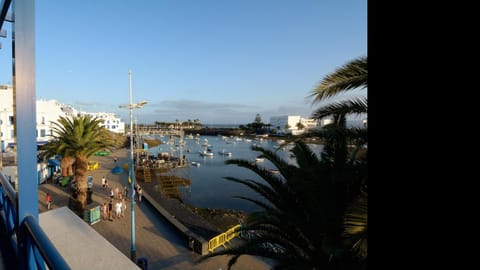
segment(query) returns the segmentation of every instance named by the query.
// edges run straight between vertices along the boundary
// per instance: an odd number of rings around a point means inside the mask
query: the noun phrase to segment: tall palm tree
[[[368,101],[366,97],[353,97],[325,105],[317,109],[312,116],[318,120],[328,116],[333,116],[333,123],[324,127],[324,130],[311,132],[305,136],[319,136],[325,138],[325,147],[322,156],[322,161],[329,164],[332,172],[332,180],[344,184],[343,189],[339,189],[338,197],[342,198],[343,204],[347,205],[348,209],[338,209],[345,212],[343,224],[343,233],[345,244],[359,258],[365,261],[367,257],[368,239],[367,229],[368,221],[367,200],[368,202],[367,176],[366,169],[367,165],[366,152],[359,159],[357,155],[368,142],[366,129],[346,129],[346,115],[368,113]],[[367,57],[359,57],[327,75],[311,93],[314,98],[313,103],[318,103],[339,94],[356,89],[368,88],[368,66]],[[356,147],[350,151],[350,158],[347,142],[351,142]],[[353,173],[360,167],[363,173],[357,174]]]
[[[335,196],[338,186],[330,180],[327,167],[323,166],[318,156],[302,141],[295,141],[295,147],[291,150],[295,157],[297,165],[289,164],[276,153],[260,147],[253,147],[251,149],[262,152],[260,156],[271,161],[281,174],[275,174],[255,163],[237,159],[227,160],[225,164],[234,164],[251,170],[260,176],[264,182],[226,177],[227,180],[239,183],[248,187],[260,195],[264,200],[253,199],[246,197],[237,197],[257,204],[262,210],[248,215],[246,222],[240,229],[241,234],[249,236],[247,241],[243,242],[237,246],[214,252],[203,257],[199,260],[221,255],[233,255],[229,262],[229,269],[234,265],[239,256],[246,254],[265,257],[272,259],[276,262],[274,269],[332,269],[337,262],[331,259],[335,252],[341,251],[340,231],[343,213],[338,211],[335,206],[336,200]]]
[[[240,160],[230,160],[225,163],[241,166],[253,171],[265,180],[266,184],[246,179],[227,178],[227,180],[234,181],[247,186],[262,196],[267,202],[241,197],[260,206],[263,210],[248,216],[246,225],[241,228],[240,232],[254,232],[248,241],[238,246],[209,254],[201,259],[228,254],[233,256],[229,262],[229,268],[234,265],[240,255],[247,254],[267,257],[276,260],[275,269],[361,269],[366,267],[368,243],[367,185],[368,173],[368,161],[366,155],[359,155],[359,149],[367,143],[366,130],[346,129],[346,115],[367,113],[367,98],[353,98],[322,107],[313,114],[319,119],[328,116],[333,116],[333,123],[322,130],[307,134],[294,140],[295,146],[292,150],[296,159],[298,166],[285,163],[273,153],[261,148],[252,148],[262,152],[261,156],[270,160],[280,170],[280,176],[273,175],[256,164]],[[315,103],[348,90],[367,87],[368,72],[366,56],[351,62],[325,77],[314,91]],[[324,149],[319,159],[301,139],[318,135],[325,139]],[[350,152],[347,146],[352,143],[358,146]],[[360,261],[350,255],[355,254]]]
[[[75,159],[75,180],[77,181],[78,193],[76,197],[76,211],[83,211],[86,205],[87,181],[87,174],[88,158],[98,151],[105,149],[111,149],[114,145],[114,141],[107,130],[99,125],[103,120],[87,115],[72,117],[73,118],[60,117],[58,122],[53,122],[53,132],[54,130],[53,140],[45,145],[46,154],[61,154]]]

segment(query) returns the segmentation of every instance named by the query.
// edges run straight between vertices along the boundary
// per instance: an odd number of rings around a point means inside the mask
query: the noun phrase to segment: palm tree
[[[46,155],[61,154],[67,157],[75,158],[75,180],[77,181],[78,193],[75,198],[76,202],[76,206],[74,210],[81,212],[85,209],[87,195],[87,172],[88,158],[99,150],[110,149],[115,145],[107,129],[98,126],[103,120],[87,115],[69,118],[64,117],[60,117],[58,122],[53,122],[53,129],[54,133],[52,141],[45,145]]]
[[[271,161],[281,174],[275,174],[255,163],[240,159],[227,160],[225,164],[234,164],[251,170],[260,176],[264,182],[226,177],[227,180],[239,183],[248,187],[260,195],[265,200],[258,200],[245,197],[237,197],[257,204],[262,210],[248,215],[246,222],[239,230],[244,235],[249,235],[248,240],[237,246],[214,252],[203,257],[199,260],[221,255],[233,255],[229,262],[229,269],[234,265],[239,256],[246,254],[265,257],[272,259],[276,262],[275,269],[331,269],[337,262],[330,259],[341,249],[341,227],[339,223],[343,222],[343,212],[337,211],[335,193],[339,186],[330,180],[328,168],[324,166],[318,156],[302,141],[295,141],[295,147],[291,150],[295,157],[297,165],[289,164],[276,153],[260,147],[253,147],[251,149],[262,152],[260,156]]]
[[[296,125],[296,127],[300,130],[304,129],[306,127],[300,122],[299,121]]]
[[[340,171],[344,163],[346,162],[347,150],[345,133],[347,133],[346,128],[346,116],[352,114],[360,114],[368,112],[368,101],[366,97],[353,97],[323,106],[316,110],[311,116],[319,120],[328,116],[333,116],[333,122],[330,126],[330,135],[334,134],[328,142],[326,146],[329,150],[335,163],[335,167]],[[333,73],[327,75],[312,92],[311,96],[314,97],[313,103],[318,103],[346,91],[368,87],[368,61],[367,57],[360,57],[335,70]]]
[[[263,209],[248,216],[246,225],[239,230],[243,233],[250,232],[251,236],[248,241],[238,246],[206,255],[202,260],[213,256],[226,255],[233,255],[229,262],[229,268],[237,261],[238,257],[244,254],[268,257],[276,261],[275,269],[362,269],[366,267],[368,243],[368,188],[368,162],[366,152],[361,156],[360,149],[367,144],[367,134],[365,129],[346,129],[346,115],[352,114],[367,113],[367,98],[353,98],[325,106],[317,110],[314,114],[318,119],[328,116],[333,116],[333,123],[325,126],[323,130],[312,132],[295,138],[293,152],[297,162],[297,166],[286,163],[273,153],[261,148],[251,148],[262,152],[261,156],[270,160],[280,170],[280,176],[273,175],[256,164],[240,160],[230,160],[225,163],[241,166],[253,171],[265,180],[266,184],[244,179],[244,180],[228,177],[227,180],[234,181],[247,186],[262,196],[267,202],[240,197],[256,204]],[[367,86],[367,58],[363,57],[351,62],[327,76],[314,91],[315,103],[344,91]],[[324,149],[319,159],[302,140],[314,136],[318,136],[325,139]],[[349,151],[348,144],[356,145],[355,149]]]
[[[332,171],[332,180],[339,183],[343,183],[343,189],[339,189],[338,196],[348,209],[339,208],[339,211],[344,211],[343,231],[344,245],[359,258],[363,261],[367,260],[368,237],[367,230],[368,226],[367,217],[368,186],[366,168],[368,163],[365,149],[363,156],[357,156],[368,142],[366,129],[346,129],[346,115],[368,113],[368,101],[366,97],[353,97],[329,104],[321,107],[312,114],[314,118],[319,119],[329,116],[333,116],[333,123],[324,127],[322,131],[311,132],[304,136],[319,136],[325,139],[325,144],[321,159]],[[360,57],[337,69],[332,73],[326,76],[313,91],[310,96],[314,96],[313,104],[350,90],[368,88],[368,66],[367,57]],[[347,146],[348,142],[356,147],[350,150]],[[353,173],[359,168],[363,172],[359,174]]]

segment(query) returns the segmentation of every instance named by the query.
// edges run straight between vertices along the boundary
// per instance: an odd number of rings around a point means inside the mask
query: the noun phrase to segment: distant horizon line
[[[199,123],[201,123],[203,127],[224,127],[229,126],[234,127],[238,127],[242,125],[246,126],[246,125],[250,123],[237,124],[239,123],[221,123],[205,124],[201,122]],[[347,123],[353,124],[352,123],[362,124],[363,119],[347,119]],[[142,123],[140,124],[147,125],[153,125],[156,123]],[[176,123],[174,122],[168,122],[171,123]],[[126,124],[128,124],[127,122]],[[266,122],[265,124],[267,124]]]

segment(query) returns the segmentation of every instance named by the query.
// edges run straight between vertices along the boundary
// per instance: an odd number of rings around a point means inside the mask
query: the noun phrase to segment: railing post
[[[18,215],[18,224],[21,224],[26,216],[31,215],[38,221],[38,200],[37,167],[36,125],[31,123],[36,123],[35,67],[35,23],[34,0],[14,0],[12,6],[14,17],[14,21],[12,25],[12,62],[14,101],[15,123],[16,135],[15,139],[17,147],[17,159]],[[19,249],[19,258],[22,269],[28,269],[29,264],[24,232],[20,229],[17,233]]]

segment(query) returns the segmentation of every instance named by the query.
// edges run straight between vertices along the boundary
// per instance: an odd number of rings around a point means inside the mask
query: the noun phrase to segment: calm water
[[[184,178],[192,180],[190,187],[180,187],[183,198],[187,204],[191,204],[199,207],[210,208],[218,208],[240,210],[248,212],[259,210],[253,203],[233,197],[238,196],[243,196],[257,199],[261,199],[257,194],[248,188],[240,184],[229,181],[223,178],[228,176],[243,179],[251,179],[260,182],[264,182],[264,180],[249,170],[233,165],[227,165],[223,162],[228,159],[235,159],[254,160],[260,153],[256,151],[252,151],[250,147],[255,144],[268,149],[274,149],[278,147],[278,142],[269,139],[246,141],[244,139],[238,140],[231,138],[225,139],[219,136],[199,136],[197,144],[195,139],[191,139],[185,138],[185,145],[183,148],[183,153],[186,157],[189,163],[194,162],[200,163],[199,167],[192,166],[174,169],[171,173]],[[155,155],[161,152],[167,152],[171,155],[175,156],[179,156],[182,149],[178,145],[178,140],[170,144],[163,144],[159,146],[150,148],[149,151]],[[198,153],[207,148],[203,146],[205,139],[208,140],[209,147],[214,154],[214,157],[203,157]],[[282,150],[278,153],[290,162],[295,162],[290,156],[290,152],[286,152]],[[267,160],[259,164],[268,168],[274,168],[272,164]],[[313,150],[318,153],[322,150],[322,145],[312,145]],[[217,153],[222,150],[232,153],[232,156],[225,156]],[[168,137],[158,138],[167,143]],[[288,146],[286,150],[291,149]]]

